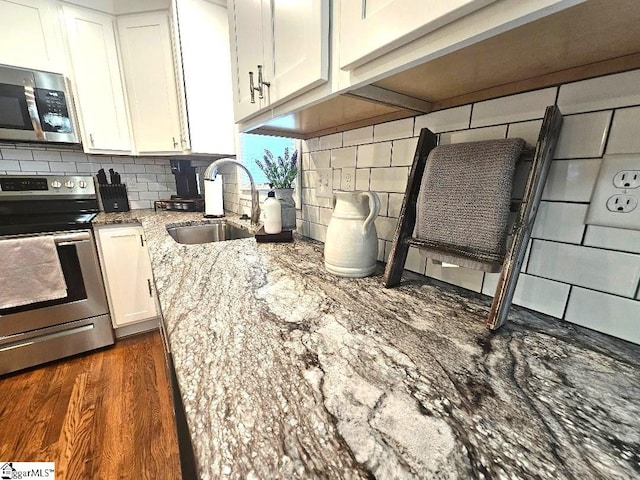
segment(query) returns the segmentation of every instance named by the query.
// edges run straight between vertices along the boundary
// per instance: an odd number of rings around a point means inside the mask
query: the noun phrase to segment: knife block
[[[125,212],[130,210],[129,201],[128,201],[126,185],[124,184],[98,184],[104,210],[106,213],[119,212]]]

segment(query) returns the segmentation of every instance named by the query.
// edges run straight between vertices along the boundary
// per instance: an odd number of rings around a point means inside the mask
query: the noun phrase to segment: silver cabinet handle
[[[151,281],[150,279],[147,279],[149,295],[151,297],[153,297],[153,295]]]
[[[172,137],[173,144],[173,148],[176,149],[178,145],[178,142],[176,141],[176,137]]]
[[[89,136],[90,142],[92,147],[95,146],[93,134],[90,133]]]
[[[81,232],[83,233],[70,234],[66,234],[54,236],[54,242],[59,245],[65,245],[85,241],[92,239],[89,233]]]
[[[262,64],[257,66],[258,70],[258,90],[259,96],[258,94],[259,99],[263,99],[264,97],[264,87],[270,87],[270,82],[268,82],[264,81],[263,74],[263,68]]]
[[[255,96],[254,91],[257,89],[254,85],[254,81],[253,76],[254,74],[251,70],[249,73],[249,77],[250,97],[250,103],[255,103]]]

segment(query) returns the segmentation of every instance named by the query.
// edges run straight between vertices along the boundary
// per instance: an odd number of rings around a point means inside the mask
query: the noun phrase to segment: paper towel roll
[[[224,216],[223,201],[223,177],[219,173],[214,180],[209,180],[205,179],[204,183],[205,191],[205,216]]]

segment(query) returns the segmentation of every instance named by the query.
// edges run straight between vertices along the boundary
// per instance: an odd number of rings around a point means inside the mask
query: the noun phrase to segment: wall
[[[640,344],[640,231],[587,226],[583,222],[604,153],[640,153],[640,70],[638,70],[482,102],[420,116],[303,141],[302,168],[302,215],[299,228],[303,234],[324,242],[331,215],[331,199],[317,197],[314,189],[316,168],[333,168],[333,190],[374,190],[381,197],[382,209],[376,224],[379,240],[379,259],[385,261],[389,254],[420,129],[426,126],[439,135],[440,144],[510,137],[523,137],[528,143],[535,144],[546,105],[557,104],[565,116],[562,133],[543,196],[537,219],[513,303]],[[415,272],[491,296],[497,283],[497,274],[485,274],[479,271],[438,266],[411,248],[406,267]],[[521,190],[527,171],[518,171],[516,192]]]
[[[79,146],[35,146],[31,144],[0,143],[0,174],[21,174],[26,173],[48,175],[62,174],[69,175],[95,175],[100,168],[108,169],[112,168],[121,174],[122,180],[127,186],[129,200],[131,209],[153,208],[153,201],[175,194],[175,177],[171,174],[169,157],[146,157],[91,155],[85,154]],[[192,158],[192,165],[197,166],[202,173],[211,160]]]

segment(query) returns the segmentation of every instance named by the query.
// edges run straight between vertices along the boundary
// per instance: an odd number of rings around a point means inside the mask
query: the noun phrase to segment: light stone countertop
[[[170,345],[201,478],[382,478],[456,478],[631,479],[640,477],[640,347],[513,306],[509,324],[493,334],[484,325],[491,299],[425,278],[407,280],[397,289],[383,289],[379,275],[364,279],[343,279],[327,274],[322,265],[322,244],[297,237],[294,243],[257,244],[253,238],[200,245],[178,245],[166,232],[165,225],[203,222],[202,214],[135,211],[124,214],[101,214],[93,224],[140,222],[145,230]],[[250,227],[231,216],[228,221]]]

